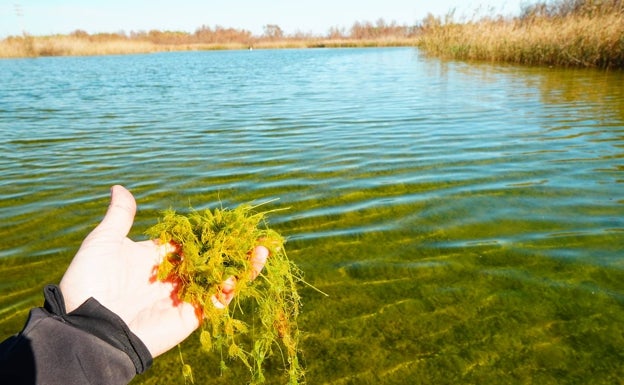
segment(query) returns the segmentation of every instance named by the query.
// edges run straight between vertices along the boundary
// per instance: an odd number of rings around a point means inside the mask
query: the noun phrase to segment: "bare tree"
[[[264,36],[270,39],[280,39],[284,37],[284,33],[283,31],[278,25],[274,24],[268,24],[264,26]]]

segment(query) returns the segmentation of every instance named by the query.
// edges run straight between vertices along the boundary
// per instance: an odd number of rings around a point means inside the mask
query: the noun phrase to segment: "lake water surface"
[[[165,208],[202,208],[272,200],[267,209],[289,208],[270,215],[270,225],[288,238],[287,253],[303,269],[307,281],[329,294],[329,298],[302,286],[304,308],[300,320],[308,384],[615,384],[624,378],[624,92],[624,73],[446,62],[426,57],[413,48],[387,49],[275,50],[170,53],[130,56],[44,58],[0,61],[0,235],[0,338],[5,338],[23,326],[29,307],[41,305],[43,285],[58,282],[81,241],[104,213],[111,184],[124,184],[136,195],[139,210],[131,237],[139,239]],[[236,362],[221,374],[217,355],[196,354],[196,337],[181,345],[199,383],[244,384],[249,375]],[[156,360],[153,368],[132,383],[182,383],[176,349]],[[266,370],[268,383],[284,383],[281,358],[273,359]]]

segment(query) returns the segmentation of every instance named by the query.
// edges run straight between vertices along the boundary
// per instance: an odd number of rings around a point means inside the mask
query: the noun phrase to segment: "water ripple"
[[[543,345],[533,324],[560,325],[550,308],[569,318],[591,307],[591,290],[602,296],[604,308],[621,299],[622,246],[624,242],[624,74],[441,62],[423,57],[414,49],[383,49],[198,52],[82,58],[48,58],[0,61],[0,133],[0,229],[4,240],[0,256],[3,290],[17,293],[1,316],[37,301],[28,289],[59,275],[83,237],[102,216],[110,184],[126,184],[138,198],[139,210],[133,235],[138,238],[164,208],[209,207],[280,198],[267,208],[289,208],[271,214],[269,223],[287,236],[289,252],[310,276],[309,280],[339,293],[307,314],[307,322],[325,323],[338,317],[345,322],[330,325],[332,338],[310,335],[310,341],[329,350],[335,340],[337,352],[362,340],[384,352],[377,361],[379,373],[419,373],[420,363],[453,357],[453,346],[496,353],[498,345],[480,346],[485,329],[502,335],[518,328],[535,351]],[[15,275],[10,263],[22,264],[24,259],[55,262],[31,274]],[[324,367],[310,382],[346,383],[350,374]],[[461,373],[476,373],[484,359],[475,354]],[[475,339],[462,339],[461,329],[474,324]],[[533,306],[545,292],[548,304],[534,315]],[[525,317],[523,328],[501,314]],[[531,305],[531,311],[508,309],[518,303]],[[405,345],[406,335],[421,342],[418,347]],[[354,339],[339,336],[353,336],[354,330],[368,331]],[[597,355],[593,361],[602,362],[611,356]],[[574,288],[580,281],[582,290],[575,294]],[[373,373],[363,369],[362,380]],[[403,337],[392,341],[397,329]],[[528,368],[534,363],[521,356]],[[504,352],[527,350],[510,347]]]

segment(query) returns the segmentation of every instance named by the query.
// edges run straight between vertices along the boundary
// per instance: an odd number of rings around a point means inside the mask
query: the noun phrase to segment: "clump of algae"
[[[256,205],[243,204],[232,210],[221,208],[200,211],[192,210],[186,215],[179,214],[171,209],[165,211],[159,223],[147,230],[146,235],[161,242],[174,244],[177,250],[166,257],[158,267],[158,280],[173,280],[179,284],[177,292],[179,299],[193,304],[202,311],[205,319],[200,329],[199,337],[202,348],[206,351],[218,350],[221,354],[221,368],[226,368],[225,356],[240,360],[251,371],[251,384],[264,383],[262,366],[264,359],[272,354],[275,347],[282,354],[288,375],[289,384],[299,384],[303,379],[303,369],[299,362],[297,318],[301,303],[296,287],[297,282],[303,282],[300,270],[288,259],[284,247],[284,238],[267,226],[265,220],[266,212],[255,212]],[[269,257],[262,272],[254,280],[249,252],[257,245],[265,246],[269,251]],[[235,276],[234,301],[224,309],[214,306],[213,297],[219,298],[224,280]],[[251,326],[235,315],[242,313],[241,303],[251,301],[254,322]],[[192,382],[191,367],[183,364],[183,376]]]

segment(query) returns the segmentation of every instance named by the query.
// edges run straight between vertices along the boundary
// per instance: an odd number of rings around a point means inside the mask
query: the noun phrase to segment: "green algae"
[[[220,208],[200,211],[191,210],[187,215],[179,214],[170,209],[165,212],[159,223],[148,229],[145,234],[164,243],[170,243],[176,246],[176,250],[168,255],[159,266],[157,275],[159,280],[172,280],[178,284],[177,292],[178,299],[195,305],[201,312],[205,320],[200,328],[199,339],[203,352],[218,352],[220,358],[219,367],[222,372],[228,369],[226,358],[239,360],[250,371],[252,384],[265,382],[263,364],[266,358],[276,351],[282,355],[289,384],[298,384],[303,378],[303,368],[299,361],[299,332],[297,320],[301,303],[296,284],[302,281],[301,272],[287,257],[284,246],[285,239],[278,233],[268,228],[265,222],[266,212],[254,212],[255,207],[244,203],[233,210]],[[263,270],[255,273],[249,252],[259,245],[266,247],[269,251],[269,257]],[[224,295],[224,282],[235,276],[234,302],[224,308],[215,305],[215,300]],[[191,366],[182,359],[184,379],[193,382]],[[251,319],[246,315],[251,311]]]

